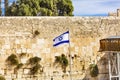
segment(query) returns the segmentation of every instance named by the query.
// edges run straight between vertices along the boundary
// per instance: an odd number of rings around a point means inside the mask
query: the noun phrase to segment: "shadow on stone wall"
[[[83,80],[109,80],[109,71],[108,58],[108,53],[106,53],[106,55],[105,53],[97,63],[98,68],[99,72],[97,77],[91,77],[90,73],[90,69],[88,68],[85,73],[86,74]]]

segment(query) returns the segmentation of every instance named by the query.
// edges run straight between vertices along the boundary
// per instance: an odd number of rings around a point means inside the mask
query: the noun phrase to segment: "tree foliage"
[[[8,8],[8,0],[4,0],[5,2],[5,14],[6,16],[6,12]]]
[[[0,1],[0,17],[2,15],[2,11],[1,4],[1,0]]]
[[[7,16],[72,16],[73,8],[72,1],[70,0],[18,0],[15,2],[13,2],[13,4],[7,7],[9,8],[5,9],[7,10],[6,13]]]

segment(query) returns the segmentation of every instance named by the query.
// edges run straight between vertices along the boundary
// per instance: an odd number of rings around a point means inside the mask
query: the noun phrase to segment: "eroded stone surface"
[[[120,18],[116,17],[1,17],[0,20],[0,66],[0,73],[7,76],[6,77],[7,79],[12,78],[14,78],[18,80],[20,79],[24,80],[25,78],[29,80],[34,77],[21,77],[26,75],[22,74],[17,74],[10,73],[14,75],[13,76],[5,74],[5,61],[8,56],[13,53],[16,54],[25,53],[29,54],[26,58],[26,59],[21,60],[24,62],[31,57],[36,56],[40,57],[42,58],[41,63],[44,67],[45,72],[42,74],[37,76],[42,76],[38,78],[47,80],[53,77],[56,80],[65,80],[69,79],[69,65],[67,68],[67,72],[65,75],[62,71],[60,67],[56,67],[53,65],[55,57],[59,55],[64,54],[69,57],[69,53],[68,49],[69,45],[68,44],[64,44],[57,47],[53,47],[53,40],[55,37],[68,30],[70,31],[70,50],[73,58],[72,61],[72,68],[73,78],[77,80],[78,79],[82,79],[85,75],[89,66],[89,64],[94,63],[99,63],[99,61],[103,54],[99,52],[99,40],[106,37],[111,36],[115,36],[120,34]],[[35,30],[39,30],[40,34],[34,38],[32,37]],[[99,65],[100,70],[103,69],[104,65]],[[102,76],[104,76],[100,74],[100,76],[98,76],[98,78]],[[47,76],[48,77],[43,77],[43,76]],[[9,72],[8,69],[7,72]],[[16,74],[17,78],[15,76]],[[76,55],[77,57],[74,56]]]

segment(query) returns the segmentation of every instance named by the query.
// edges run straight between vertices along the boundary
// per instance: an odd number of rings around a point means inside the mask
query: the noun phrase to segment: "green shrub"
[[[28,65],[31,65],[31,69],[30,72],[33,76],[34,75],[38,73],[39,73],[41,67],[42,69],[42,67],[39,63],[41,60],[41,58],[37,57],[33,57],[28,60]],[[41,70],[41,72],[42,72],[42,71]]]
[[[6,80],[4,76],[0,76],[0,80]]]
[[[30,72],[32,75],[37,74],[42,66],[39,64],[37,64],[31,68]]]
[[[41,58],[40,58],[36,56],[37,57],[33,57],[28,60],[28,64],[32,65],[37,64],[41,61]]]
[[[12,55],[8,56],[7,60],[5,61],[7,61],[9,65],[18,65],[19,63],[17,56],[14,54],[10,54]]]
[[[18,69],[22,68],[23,64],[24,63],[21,63],[17,65],[16,68],[17,69]]]
[[[67,57],[63,54],[60,56],[55,56],[55,63],[59,63],[61,66],[63,70],[63,72],[66,72],[66,68],[68,65],[68,61]]]
[[[97,64],[90,64],[89,69],[90,69],[90,73],[91,77],[95,77],[98,76],[99,72]]]
[[[55,63],[59,63],[61,61],[61,57],[59,56],[55,56]]]
[[[25,56],[26,56],[27,53],[22,53],[20,54],[19,55],[20,59],[21,58]]]

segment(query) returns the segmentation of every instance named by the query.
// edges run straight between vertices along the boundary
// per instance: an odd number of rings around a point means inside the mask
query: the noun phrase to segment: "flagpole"
[[[65,32],[57,37],[53,39],[54,44],[53,45],[53,46],[57,46],[64,43],[69,43],[68,49],[69,53],[70,56],[68,56],[69,58],[69,65],[70,69],[69,74],[70,76],[70,80],[72,80],[72,73],[71,75],[72,71],[71,73],[72,68],[71,64],[72,62],[72,58],[70,50],[70,37],[69,28],[67,32]]]
[[[69,71],[70,75],[70,80],[72,80],[72,76],[71,72],[72,68],[71,63],[72,65],[72,58],[70,48],[70,31],[69,33],[69,37],[68,35],[69,41],[69,48],[68,46],[69,50],[69,56],[70,54],[69,58],[69,62],[70,72]]]

